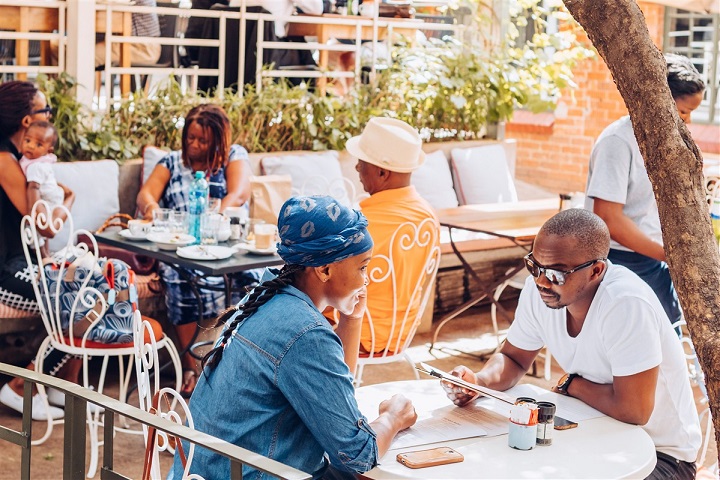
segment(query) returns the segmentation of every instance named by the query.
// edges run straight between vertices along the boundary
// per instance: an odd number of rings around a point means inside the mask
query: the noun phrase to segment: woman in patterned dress
[[[210,186],[210,198],[220,198],[220,212],[227,207],[244,205],[250,197],[250,169],[247,151],[242,146],[231,144],[231,131],[229,119],[221,107],[209,103],[192,108],[186,117],[182,137],[182,150],[170,153],[159,162],[138,194],[137,204],[146,219],[151,220],[154,209],[167,208],[187,212],[189,203],[189,191],[196,171],[204,171]],[[181,350],[186,350],[195,335],[198,316],[198,300],[183,272],[179,272],[177,268],[161,263],[160,274],[166,287],[166,300],[168,319],[176,328]],[[203,319],[214,318],[225,306],[226,300],[223,291],[202,289]],[[185,397],[192,393],[197,379],[197,362],[187,351],[183,356],[183,386],[181,392]],[[236,275],[233,279],[235,289],[255,284],[260,277],[256,272],[250,271]],[[221,287],[223,279],[219,277],[204,277],[202,283]]]

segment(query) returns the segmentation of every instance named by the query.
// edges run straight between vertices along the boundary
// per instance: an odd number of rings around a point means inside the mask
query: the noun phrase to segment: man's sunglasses
[[[546,277],[552,284],[560,286],[564,285],[567,275],[591,266],[600,261],[605,261],[607,258],[600,258],[591,260],[566,271],[548,268],[538,265],[532,257],[532,251],[524,257],[525,265],[530,274],[535,278],[537,278],[544,273]]]
[[[52,113],[52,109],[50,106],[46,106],[46,107],[37,110],[31,111],[30,115],[43,114],[50,114]]]

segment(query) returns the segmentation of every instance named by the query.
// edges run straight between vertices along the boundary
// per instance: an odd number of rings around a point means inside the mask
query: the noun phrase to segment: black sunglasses
[[[538,265],[532,257],[532,251],[524,257],[525,265],[530,274],[535,278],[537,278],[544,273],[546,277],[552,284],[560,286],[564,285],[567,275],[591,266],[600,261],[605,261],[607,258],[600,258],[591,260],[566,271],[548,268]]]
[[[30,115],[43,114],[50,114],[52,113],[52,109],[50,106],[46,106],[46,107],[36,110],[30,112]]]

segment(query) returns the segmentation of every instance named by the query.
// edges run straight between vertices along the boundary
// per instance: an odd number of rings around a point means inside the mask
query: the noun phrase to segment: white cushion
[[[462,205],[471,204],[514,202],[518,200],[517,194],[513,179],[508,166],[505,150],[501,144],[492,144],[464,149],[456,148],[451,150],[451,160],[454,182],[459,201]]]
[[[107,218],[119,212],[119,199],[118,195],[119,179],[119,166],[114,160],[98,160],[94,161],[64,162],[52,164],[57,181],[71,189],[75,195],[75,200],[71,210],[75,229],[86,229],[92,233],[102,225]],[[55,251],[65,246],[68,236],[68,230],[63,230],[49,242],[50,251]]]
[[[457,207],[459,203],[456,193],[453,187],[453,181],[448,160],[443,151],[439,150],[426,155],[425,162],[416,170],[412,173],[411,182],[415,187],[420,195],[429,202],[432,207],[436,209],[451,208]]]
[[[293,195],[329,195],[335,198],[345,205],[350,206],[354,192],[348,193],[348,187],[352,188],[350,182],[343,178],[337,152],[333,150],[319,153],[296,155],[268,156],[261,159],[261,170],[264,175],[290,175],[292,179]]]
[[[148,145],[143,150],[143,162],[141,182],[141,187],[147,181],[150,175],[159,161],[168,154],[168,152],[157,147]]]

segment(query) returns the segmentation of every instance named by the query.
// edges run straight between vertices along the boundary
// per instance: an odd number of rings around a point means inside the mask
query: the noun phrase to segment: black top
[[[4,189],[0,188],[0,264],[5,264],[7,259],[24,255],[20,235],[20,227],[22,216],[10,199]],[[0,138],[0,152],[8,152],[13,155],[16,161],[20,157],[20,153],[9,138]]]

